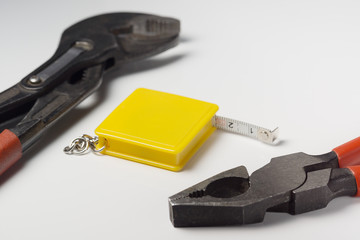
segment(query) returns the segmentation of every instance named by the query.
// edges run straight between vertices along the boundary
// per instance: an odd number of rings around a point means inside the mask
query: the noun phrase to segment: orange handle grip
[[[360,197],[360,143],[360,137],[357,138],[352,140],[348,142],[333,149],[333,151],[337,154],[339,166],[341,168],[347,167],[353,174],[355,178],[357,186],[357,192],[355,196],[356,196]],[[357,166],[354,165],[359,165]]]
[[[14,133],[9,130],[5,129],[0,135],[0,175],[2,174],[16,162],[21,158],[22,154],[22,149],[21,144],[19,139]]]
[[[333,149],[333,151],[337,154],[338,158],[339,166],[340,168],[357,165],[360,165],[360,137],[357,138],[352,140],[348,142]]]
[[[360,197],[360,166],[348,166],[347,168],[351,170],[355,178],[357,185],[357,192],[355,196],[356,196]]]

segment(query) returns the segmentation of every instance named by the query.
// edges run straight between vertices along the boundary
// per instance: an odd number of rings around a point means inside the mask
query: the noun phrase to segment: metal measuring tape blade
[[[234,133],[250,137],[252,138],[269,144],[273,144],[277,138],[278,137],[279,129],[278,127],[271,131],[271,130],[261,127],[252,124],[237,120],[229,118],[216,115],[212,118],[212,123],[215,128]]]

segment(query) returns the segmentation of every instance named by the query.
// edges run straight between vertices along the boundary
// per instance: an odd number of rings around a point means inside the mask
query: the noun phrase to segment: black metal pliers
[[[41,136],[46,130],[100,86],[103,74],[109,70],[127,63],[146,58],[162,52],[177,44],[180,28],[180,22],[175,19],[136,13],[111,13],[86,19],[70,27],[63,32],[58,49],[49,60],[25,77],[17,84],[0,94],[0,175],[16,162]]]
[[[298,214],[326,207],[333,198],[346,195],[351,196],[355,195],[360,196],[360,149],[360,137],[334,149],[325,155],[314,156],[303,153],[297,153],[274,158],[266,165],[256,171],[249,177],[246,168],[242,166],[223,172],[181,192],[169,198],[171,220],[175,227],[207,226],[245,224],[255,223],[263,221],[266,212],[285,212],[291,214]]]

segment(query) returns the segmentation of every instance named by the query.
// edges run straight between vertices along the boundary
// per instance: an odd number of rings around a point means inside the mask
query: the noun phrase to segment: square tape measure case
[[[96,128],[95,132],[99,138],[99,146],[106,145],[102,153],[174,171],[180,171],[186,163],[216,128],[212,126],[212,119],[218,109],[217,105],[210,103],[185,97],[153,90],[141,88],[136,90],[127,98]]]

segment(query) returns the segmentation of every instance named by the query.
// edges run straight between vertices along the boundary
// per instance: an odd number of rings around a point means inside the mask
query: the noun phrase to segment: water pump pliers
[[[160,53],[176,45],[178,41],[180,26],[180,22],[175,19],[137,13],[110,13],[89,18],[75,24],[64,31],[57,50],[51,58],[16,84],[0,94],[0,175],[20,159],[23,154],[43,135],[46,130],[98,88],[102,81],[103,74],[110,70]]]

